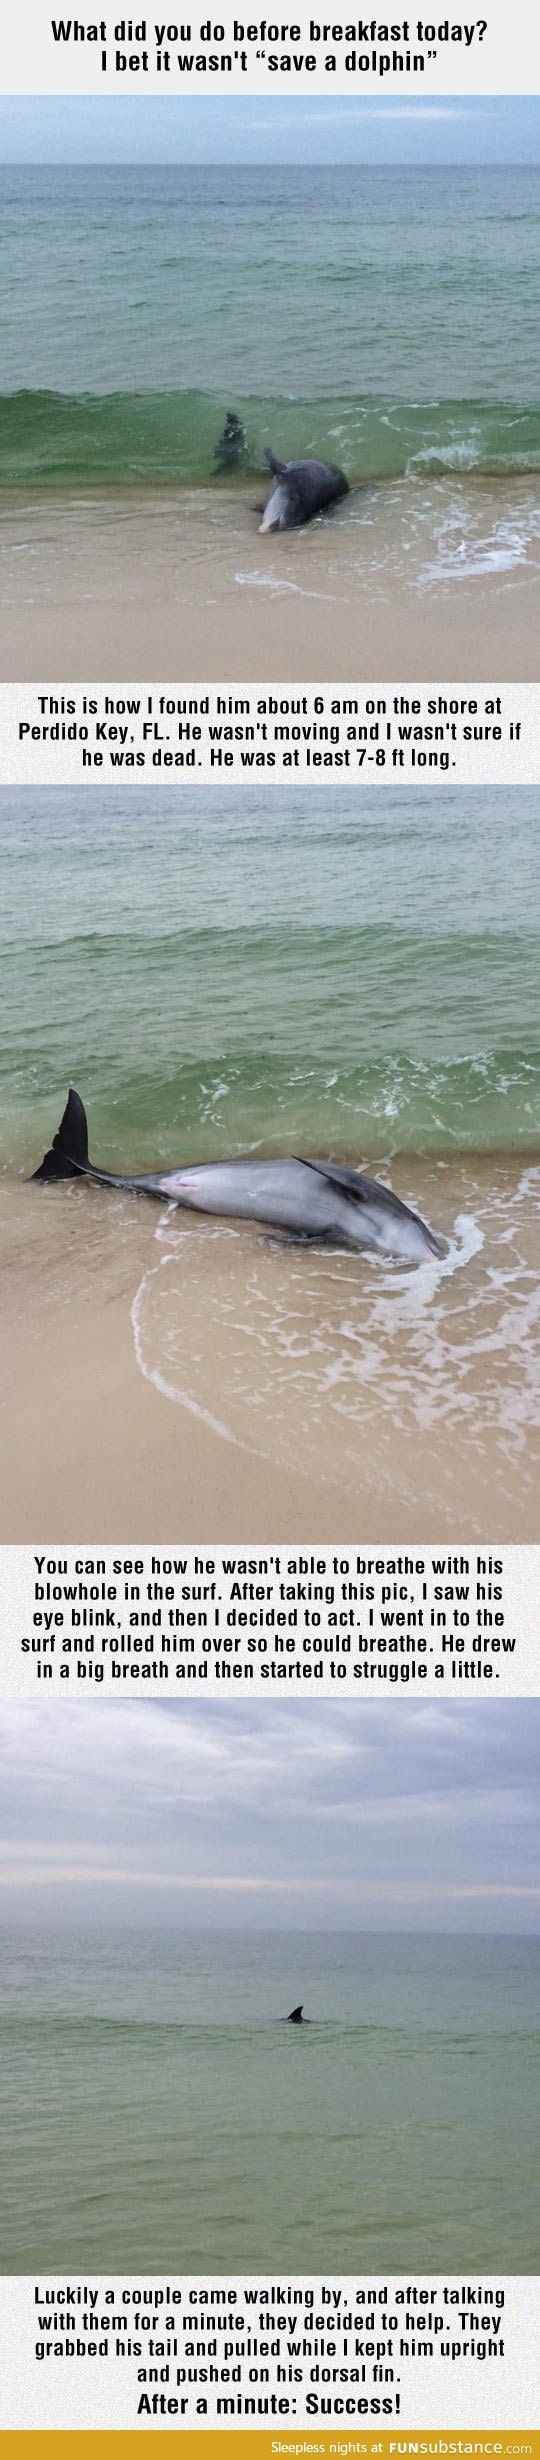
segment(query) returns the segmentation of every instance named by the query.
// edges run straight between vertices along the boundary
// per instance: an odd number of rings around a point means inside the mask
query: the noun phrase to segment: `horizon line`
[[[361,171],[396,170],[411,172],[422,171],[446,173],[450,170],[463,171],[471,169],[481,172],[532,169],[540,170],[540,158],[521,159],[509,161],[455,160],[445,162],[420,160],[416,162],[392,160],[359,162],[356,158],[332,162],[315,158],[310,162],[278,159],[264,162],[233,160],[228,156],[175,161],[167,159],[136,156],[120,160],[66,158],[58,159],[54,157],[0,159],[0,170],[11,168],[33,168],[126,169],[156,168],[160,170],[242,168],[259,174],[270,169],[280,170],[292,168],[309,173],[316,169],[353,169]]]

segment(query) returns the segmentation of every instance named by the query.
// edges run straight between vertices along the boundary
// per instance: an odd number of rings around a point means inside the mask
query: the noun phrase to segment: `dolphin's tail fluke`
[[[86,1113],[81,1098],[74,1089],[70,1088],[67,1104],[51,1149],[45,1155],[40,1167],[32,1176],[35,1180],[64,1179],[86,1173],[89,1167],[88,1132]]]

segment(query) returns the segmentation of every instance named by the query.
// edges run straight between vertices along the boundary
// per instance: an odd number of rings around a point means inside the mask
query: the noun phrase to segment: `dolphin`
[[[264,456],[274,481],[260,524],[261,532],[290,529],[305,524],[349,492],[348,481],[340,470],[322,461],[309,459],[285,463],[279,460],[269,448],[265,448]]]
[[[80,1095],[71,1087],[58,1131],[33,1179],[39,1181],[83,1176],[98,1184],[144,1194],[196,1212],[228,1218],[250,1220],[301,1239],[330,1240],[360,1250],[374,1250],[407,1261],[419,1261],[428,1253],[440,1255],[442,1245],[422,1219],[383,1185],[328,1161],[291,1158],[262,1160],[247,1158],[183,1166],[147,1173],[119,1174],[96,1166],[89,1160],[87,1116]]]

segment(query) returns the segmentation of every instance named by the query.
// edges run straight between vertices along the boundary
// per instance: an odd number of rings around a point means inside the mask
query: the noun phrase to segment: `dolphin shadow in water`
[[[260,524],[261,532],[284,531],[306,524],[349,493],[349,484],[343,473],[331,465],[315,459],[308,459],[285,463],[279,460],[270,448],[265,448],[264,456],[274,481]]]
[[[82,1177],[100,1185],[144,1194],[191,1211],[238,1220],[248,1220],[303,1240],[344,1244],[360,1251],[373,1250],[411,1263],[441,1252],[441,1244],[424,1221],[385,1186],[330,1162],[291,1158],[263,1160],[247,1158],[179,1167],[148,1173],[120,1174],[93,1165],[89,1157],[87,1116],[80,1095],[72,1088],[54,1141],[33,1177],[37,1182]]]

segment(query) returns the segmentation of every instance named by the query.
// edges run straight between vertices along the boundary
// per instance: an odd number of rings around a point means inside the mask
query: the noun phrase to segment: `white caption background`
[[[95,782],[170,785],[220,783],[327,783],[332,778],[345,785],[510,783],[531,785],[540,781],[540,685],[358,684],[296,685],[289,680],[279,684],[178,684],[0,685],[0,784]]]
[[[388,2275],[365,2281],[332,2277],[291,2281],[182,2279],[51,2276],[6,2279],[0,2286],[0,2322],[4,2355],[4,2383],[0,2422],[7,2429],[170,2429],[220,2426],[234,2431],[305,2426],[351,2431],[418,2427],[527,2428],[537,2415],[540,2374],[540,2283],[533,2279],[414,2276],[408,2281]],[[334,2366],[366,2374],[364,2380],[327,2386],[326,2375]],[[221,2380],[185,2383],[185,2370],[199,2375],[205,2362]],[[207,2358],[191,2359],[185,2347],[204,2336]],[[268,2414],[244,2413],[244,2400],[269,2402]],[[353,2352],[357,2341],[383,2350],[381,2357]],[[318,2346],[290,2357],[287,2346],[305,2340]],[[139,2368],[157,2370],[159,2383],[139,2380]],[[57,2342],[57,2355],[35,2357],[36,2343],[45,2348]],[[289,2381],[289,2368],[299,2368],[301,2381]],[[196,2412],[199,2398],[208,2403],[204,2415]],[[151,2407],[137,2414],[141,2398]]]
[[[330,12],[304,6],[270,15],[244,6],[223,6],[208,13],[199,7],[149,13],[143,6],[124,15],[119,7],[79,11],[75,19],[43,0],[28,0],[24,12],[8,11],[3,32],[2,90],[22,94],[243,93],[316,94],[497,94],[534,92],[537,79],[537,27],[531,0],[516,0],[511,16],[501,0],[484,0],[484,13],[442,7],[387,13]],[[52,22],[81,28],[78,38],[54,40]],[[268,64],[288,58],[287,71]],[[393,66],[395,53],[402,65]]]
[[[540,1547],[448,1548],[333,1547],[214,1548],[179,1545],[169,1547],[2,1547],[0,1555],[0,1696],[15,1698],[134,1693],[142,1685],[153,1694],[182,1696],[203,1686],[228,1697],[247,1688],[267,1695],[316,1692],[364,1699],[385,1692],[454,1697],[537,1696],[540,1690]]]

